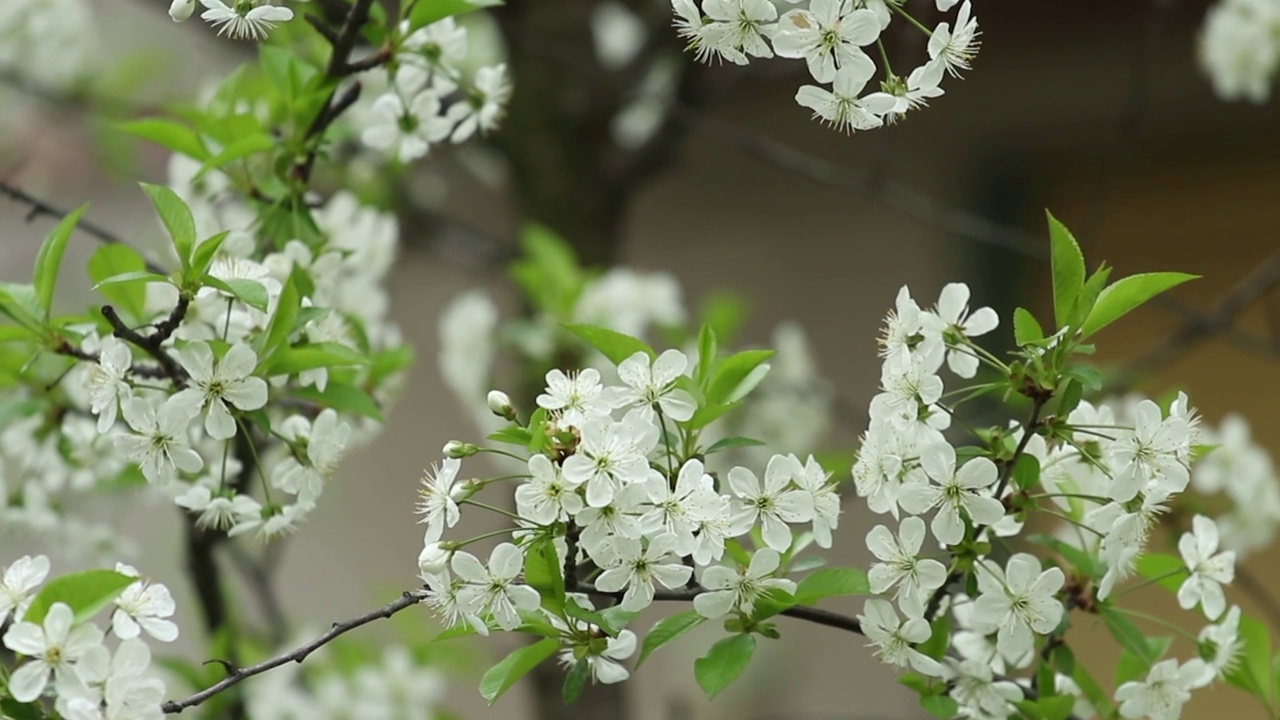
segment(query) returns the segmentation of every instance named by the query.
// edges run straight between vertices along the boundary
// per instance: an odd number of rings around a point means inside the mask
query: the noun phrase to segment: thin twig
[[[67,217],[69,212],[53,205],[3,180],[0,180],[0,193],[17,202],[27,205],[29,209],[26,218],[27,222],[43,216],[59,221]],[[128,245],[120,236],[82,217],[77,224],[77,229],[93,237],[102,243]],[[166,271],[147,260],[148,271],[163,275]]]
[[[343,622],[334,623],[330,629],[312,641],[289,652],[245,668],[233,668],[227,677],[215,684],[183,700],[165,702],[160,706],[165,715],[180,713],[185,709],[197,706],[245,680],[291,662],[301,663],[311,654],[345,633],[377,620],[388,618],[405,609],[423,602],[427,596],[426,590],[407,590],[395,601],[375,610]]]

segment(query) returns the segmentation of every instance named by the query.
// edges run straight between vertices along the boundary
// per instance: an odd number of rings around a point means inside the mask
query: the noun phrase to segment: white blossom
[[[851,55],[834,75],[832,90],[812,85],[801,86],[794,98],[798,104],[813,111],[813,117],[820,119],[835,129],[845,133],[876,128],[883,125],[883,116],[893,111],[897,104],[894,96],[884,92],[874,92],[861,97],[862,91],[875,72],[875,64],[864,55]]]
[[[224,34],[234,39],[262,40],[277,23],[290,21],[293,17],[292,10],[256,0],[233,0],[233,5],[229,6],[222,0],[199,0],[206,9],[200,17],[218,29],[219,36]]]
[[[116,609],[112,616],[112,630],[117,637],[123,640],[137,638],[143,630],[152,637],[163,642],[171,642],[177,638],[179,630],[175,623],[166,619],[174,614],[176,607],[166,585],[153,583],[145,579],[140,579],[124,589],[115,601]],[[116,571],[127,576],[138,577],[138,572],[133,567],[117,562]]]
[[[617,592],[626,589],[620,605],[624,610],[638,612],[653,602],[656,583],[670,589],[684,585],[692,575],[692,568],[682,564],[671,554],[675,544],[675,538],[667,533],[648,539],[647,546],[637,539],[617,538],[613,542],[614,563],[603,572],[596,581],[596,588],[603,592]]]
[[[950,74],[958,78],[961,71],[968,71],[980,45],[977,19],[971,16],[971,3],[966,0],[961,6],[953,23],[941,22],[932,33],[928,45],[928,52],[931,59],[942,61]]]
[[[190,473],[199,472],[204,466],[203,458],[189,446],[188,428],[199,409],[173,395],[158,405],[135,395],[123,403],[124,418],[134,432],[115,435],[116,448],[138,463],[145,478],[152,484],[163,486],[173,481],[178,471]]]
[[[870,599],[865,602],[863,614],[858,616],[863,633],[876,649],[874,654],[886,663],[900,667],[909,666],[916,671],[926,675],[939,676],[943,675],[943,667],[936,661],[912,647],[929,639],[931,634],[930,624],[922,617],[909,615],[904,623],[889,602],[881,599]]]
[[[261,409],[268,401],[268,389],[266,381],[252,374],[257,364],[257,354],[247,345],[237,344],[232,346],[221,359],[215,359],[212,348],[206,343],[198,341],[189,344],[179,350],[178,354],[180,363],[190,376],[192,386],[176,394],[173,401],[191,405],[193,416],[203,408],[206,412],[205,428],[210,437],[220,440],[228,439],[236,435],[236,423],[227,407],[227,403],[244,412]]]
[[[419,498],[416,512],[424,516],[419,522],[427,525],[423,542],[431,543],[439,540],[445,528],[454,526],[460,518],[460,509],[454,497],[454,484],[461,466],[460,459],[449,458],[444,460],[439,467],[434,467],[423,475],[419,492]]]
[[[863,55],[862,47],[875,42],[880,36],[880,26],[873,12],[865,9],[854,9],[856,4],[851,0],[811,0],[808,9],[790,10],[779,19],[777,31],[773,39],[774,50],[781,57],[804,59],[814,80],[822,83],[831,82],[839,69],[853,62],[853,58]]]
[[[1065,583],[1065,576],[1061,568],[1051,567],[1042,572],[1039,560],[1028,553],[1018,553],[1010,557],[1004,569],[990,560],[983,561],[977,573],[978,584],[981,594],[974,602],[972,621],[974,628],[983,633],[997,632],[997,649],[1006,660],[1012,662],[1024,657],[1034,649],[1034,634],[1044,635],[1053,631],[1060,622],[1064,611],[1062,604],[1055,596]]]
[[[0,581],[0,625],[3,625],[12,613],[15,621],[21,620],[34,595],[33,591],[41,585],[47,577],[50,569],[50,561],[46,555],[20,557],[5,569]]]
[[[4,645],[16,653],[28,657],[27,661],[14,670],[8,680],[9,691],[14,700],[24,703],[33,701],[42,694],[52,675],[55,687],[60,695],[74,690],[82,684],[74,665],[80,657],[95,646],[101,645],[103,637],[101,630],[92,624],[86,623],[73,627],[74,616],[70,606],[58,601],[50,607],[42,623],[18,622],[11,625],[3,638]]]
[[[1177,720],[1181,715],[1182,708],[1190,698],[1192,690],[1202,685],[1206,674],[1205,663],[1198,658],[1179,664],[1177,659],[1170,658],[1156,663],[1150,670],[1144,681],[1131,681],[1123,684],[1115,691],[1115,699],[1120,703],[1119,710],[1122,717],[1135,720]]]
[[[736,529],[743,531],[760,522],[764,541],[768,546],[780,552],[786,551],[791,545],[792,533],[788,523],[810,522],[814,517],[813,496],[803,489],[792,489],[792,478],[803,471],[794,457],[774,455],[766,467],[763,483],[750,469],[739,467],[732,468],[728,474],[729,486],[733,493],[733,523]]]
[[[917,517],[908,517],[903,520],[896,537],[888,527],[879,524],[869,532],[866,538],[867,547],[879,561],[868,570],[871,593],[882,594],[896,587],[895,598],[907,615],[922,616],[929,598],[946,580],[947,570],[939,560],[919,557],[925,534],[925,522]]]
[[[1178,544],[1180,554],[1190,574],[1183,582],[1177,593],[1179,604],[1183,609],[1190,609],[1200,604],[1208,620],[1216,620],[1227,607],[1222,585],[1232,583],[1235,573],[1235,552],[1228,550],[1219,552],[1219,535],[1216,523],[1207,517],[1196,515],[1193,519],[1193,532],[1181,535]]]
[[[932,482],[907,483],[901,490],[899,501],[903,509],[913,514],[922,514],[934,508],[939,508],[931,524],[932,533],[938,541],[946,545],[956,545],[965,537],[965,526],[961,511],[975,524],[990,526],[1000,521],[1005,516],[1002,502],[981,493],[996,482],[999,471],[989,458],[975,457],[957,470],[955,450],[948,443],[934,443],[921,451],[921,467]]]
[[[780,568],[781,556],[771,548],[762,548],[755,552],[747,568],[731,568],[719,565],[706,568],[701,574],[701,583],[707,591],[695,596],[693,602],[696,610],[705,617],[712,619],[720,617],[735,609],[750,615],[753,611],[755,601],[772,590],[794,593],[797,585],[787,578],[770,577]]]
[[[970,289],[965,283],[950,283],[943,287],[935,311],[924,313],[922,319],[923,329],[947,344],[947,364],[956,375],[963,378],[975,377],[979,364],[978,358],[973,350],[963,345],[961,338],[970,338],[980,336],[990,332],[998,327],[999,319],[995,311],[988,307],[979,308],[971,313],[969,309]]]
[[[579,427],[588,419],[607,417],[614,406],[614,393],[601,384],[600,373],[592,367],[568,374],[558,369],[550,370],[546,376],[547,390],[536,398],[537,405],[556,414],[559,422],[563,426]]]
[[[568,519],[582,510],[585,502],[577,492],[578,484],[565,477],[560,468],[544,455],[534,454],[527,460],[531,479],[517,488],[514,494],[520,517],[540,525],[548,525],[555,522]]]
[[[99,433],[107,433],[115,423],[120,401],[129,399],[133,391],[126,379],[132,366],[132,355],[128,346],[113,336],[108,336],[101,340],[98,362],[90,367],[88,385],[91,412],[98,416],[97,427]]]
[[[684,353],[674,349],[668,349],[652,362],[645,352],[637,352],[619,364],[617,369],[619,377],[627,387],[620,389],[617,398],[619,406],[654,406],[667,418],[680,422],[688,421],[696,409],[696,404],[691,396],[685,391],[676,387],[676,381],[686,371],[688,360]]]
[[[519,610],[532,611],[539,607],[541,599],[537,591],[526,585],[514,582],[523,569],[524,553],[512,543],[502,543],[495,547],[490,555],[487,569],[471,554],[460,551],[454,554],[451,564],[454,573],[467,583],[458,593],[458,603],[468,615],[480,615],[489,611],[503,630],[514,631],[521,623]]]

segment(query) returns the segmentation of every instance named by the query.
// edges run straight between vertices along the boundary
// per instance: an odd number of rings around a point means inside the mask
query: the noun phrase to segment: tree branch
[[[65,218],[69,213],[3,180],[0,180],[0,193],[17,202],[27,205],[29,210],[25,219],[29,222],[41,216],[48,217],[59,221]],[[110,231],[88,220],[82,218],[77,224],[78,229],[93,237],[102,243],[128,245],[122,238]],[[166,271],[147,260],[148,271],[164,275]]]
[[[343,634],[379,619],[389,618],[402,610],[420,603],[426,599],[426,590],[419,589],[404,592],[399,599],[373,611],[346,621],[333,624],[332,628],[314,640],[294,650],[246,668],[233,668],[227,678],[183,700],[165,702],[160,706],[165,715],[180,713],[185,709],[197,706],[245,680],[291,662],[301,663],[311,654]]]
[[[784,610],[779,614],[802,620],[859,634],[863,634],[859,620],[856,618],[812,607],[796,605]],[[654,601],[692,601],[695,597],[709,591],[699,585],[689,587],[655,591]],[[575,592],[606,596],[616,598],[620,597],[622,593],[609,593],[600,591],[589,583],[579,582],[573,586]]]

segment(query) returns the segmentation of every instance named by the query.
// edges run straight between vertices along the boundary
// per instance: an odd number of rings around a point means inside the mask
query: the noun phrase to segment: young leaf
[[[1033,489],[1039,484],[1040,472],[1040,463],[1036,458],[1025,453],[1019,457],[1013,473],[1013,479],[1016,487],[1025,490]]]
[[[193,254],[190,270],[193,277],[198,278],[205,276],[218,250],[229,235],[231,231],[224,231],[208,238],[198,244]]]
[[[739,399],[752,389],[763,379],[763,373],[756,377],[752,377],[753,373],[776,353],[772,350],[750,350],[737,353],[722,360],[714,367],[706,388],[707,399],[709,404],[731,403]],[[739,393],[740,386],[745,386],[745,392]]]
[[[566,705],[576,702],[585,688],[589,673],[588,659],[584,657],[577,660],[567,674],[563,688],[563,699]]]
[[[67,604],[73,612],[76,623],[83,622],[110,604],[124,589],[139,579],[113,571],[100,569],[95,569],[62,576],[46,583],[33,600],[24,617],[24,621],[41,624],[50,608],[56,603],[61,602]]]
[[[266,313],[268,309],[269,296],[264,285],[258,281],[241,278],[235,278],[224,281],[211,276],[206,276],[201,280],[204,284],[233,296],[245,304]]]
[[[1067,383],[1061,395],[1056,414],[1060,417],[1067,417],[1073,410],[1077,408],[1083,396],[1083,385],[1077,378],[1071,378]]]
[[[920,702],[922,708],[936,717],[946,720],[950,720],[958,715],[959,708],[958,703],[949,696],[940,694],[921,697]]]
[[[410,17],[410,26],[412,30],[429,25],[445,18],[461,15],[485,7],[499,6],[503,4],[503,0],[422,0],[415,5]]]
[[[761,441],[750,438],[737,436],[723,438],[715,442],[705,451],[704,455],[710,455],[728,449],[740,447],[750,447],[761,446],[765,444]]]
[[[718,641],[710,650],[707,655],[695,660],[695,678],[708,697],[712,699],[737,679],[749,663],[754,652],[756,644],[754,636],[749,634],[739,634]]]
[[[1142,661],[1148,670],[1158,658],[1156,650],[1137,626],[1127,617],[1113,607],[1104,605],[1099,610],[1109,631],[1121,646]]]
[[[852,595],[864,595],[870,593],[869,581],[865,572],[856,568],[847,567],[843,568],[828,568],[816,571],[800,582],[795,593],[796,602],[800,604],[811,604],[819,600],[829,597]]]
[[[714,330],[710,324],[703,324],[699,334],[699,357],[695,380],[700,387],[704,387],[715,362],[718,349],[716,336]]]
[[[0,312],[9,317],[23,327],[39,335],[43,330],[43,323],[40,318],[42,311],[35,289],[32,285],[22,285],[11,283],[0,282]]]
[[[652,653],[684,634],[703,623],[707,619],[696,611],[686,611],[665,618],[657,623],[645,637],[636,666],[641,666]]]
[[[526,556],[525,569],[525,582],[542,596],[544,607],[558,613],[565,605],[565,578],[552,539],[547,537],[538,540],[529,546]]]
[[[1137,565],[1137,573],[1148,580],[1157,581],[1160,586],[1173,593],[1177,593],[1188,572],[1182,560],[1176,556],[1164,553],[1148,553],[1140,558]]]
[[[381,423],[385,421],[377,402],[365,391],[354,385],[330,379],[324,391],[319,391],[313,387],[300,388],[292,392],[297,397],[311,401],[325,408],[332,408],[339,412],[348,412],[363,415]]]
[[[264,133],[256,133],[239,138],[221,150],[218,154],[204,162],[200,169],[193,178],[193,182],[198,181],[210,172],[237,160],[275,149],[277,142],[272,136]]]
[[[1060,328],[1072,324],[1071,314],[1082,291],[1085,280],[1085,264],[1083,255],[1076,240],[1067,228],[1046,210],[1049,227],[1051,246],[1052,276],[1056,325]]]
[[[46,323],[50,315],[53,298],[55,293],[57,278],[66,246],[74,230],[87,208],[87,203],[65,216],[43,241],[36,259],[33,282],[39,303],[44,312],[43,316]]]
[[[145,271],[146,261],[135,249],[122,244],[104,244],[97,249],[88,264],[88,273],[92,281],[99,283],[112,277]],[[118,309],[124,311],[132,320],[141,321],[145,318],[146,291],[143,283],[117,285],[109,287],[101,287],[100,292]]]
[[[638,352],[642,352],[648,355],[651,359],[655,357],[653,349],[647,344],[641,340],[603,327],[581,324],[564,324],[565,328],[595,348],[616,365],[624,361]]]
[[[289,335],[293,330],[300,308],[301,297],[298,284],[302,273],[295,269],[283,286],[274,314],[265,331],[260,336],[256,350],[259,358],[259,370],[267,365],[277,351],[288,342]]]
[[[1019,306],[1014,313],[1015,341],[1021,347],[1042,340],[1045,336],[1039,323],[1029,311]]]
[[[545,638],[536,643],[517,649],[487,671],[482,678],[480,685],[480,693],[491,705],[520,679],[557,652],[560,646],[559,640],[554,638]]]
[[[695,430],[703,428],[715,421],[728,412],[740,406],[742,402],[733,402],[735,403],[715,404],[710,404],[697,409],[689,422],[689,427]]]
[[[177,153],[182,154],[203,162],[208,159],[210,155],[198,133],[190,128],[173,120],[162,118],[146,118],[121,124],[119,128],[125,132],[150,141]]]
[[[364,355],[344,344],[325,342],[282,347],[275,354],[263,371],[267,376],[284,375],[295,375],[305,371],[319,368],[344,367],[370,364]]]
[[[193,215],[184,200],[168,187],[141,183],[143,190],[147,193],[173,240],[177,254],[184,269],[190,265],[192,253],[196,240],[196,230]]]
[[[498,430],[488,435],[487,439],[508,444],[524,447],[528,446],[532,439],[532,433],[527,429],[516,425]]]
[[[1228,682],[1257,696],[1262,702],[1270,707],[1275,698],[1276,688],[1272,683],[1271,652],[1271,640],[1270,633],[1266,624],[1249,615],[1241,615],[1239,636],[1243,644],[1243,652],[1233,668],[1227,673],[1226,678]]]
[[[1083,324],[1083,336],[1088,337],[1160,294],[1199,276],[1175,272],[1161,272],[1133,275],[1119,280],[1102,290],[1092,310]]]

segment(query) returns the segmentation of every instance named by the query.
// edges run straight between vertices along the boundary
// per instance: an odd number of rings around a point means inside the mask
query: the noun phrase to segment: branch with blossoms
[[[550,370],[533,412],[524,412],[500,391],[489,392],[488,409],[501,420],[483,444],[452,442],[423,482],[419,507],[426,529],[419,565],[430,605],[450,628],[444,636],[512,631],[537,639],[492,667],[480,690],[492,702],[532,669],[555,656],[566,668],[564,698],[575,699],[588,681],[620,683],[632,672],[622,663],[638,652],[638,663],[708,620],[722,623],[726,635],[693,665],[694,676],[710,697],[724,690],[747,667],[759,641],[782,636],[775,617],[790,616],[865,635],[881,661],[906,670],[901,681],[920,694],[923,707],[941,717],[1174,717],[1196,689],[1223,680],[1254,694],[1274,714],[1266,627],[1226,606],[1223,586],[1231,582],[1236,551],[1222,550],[1218,523],[1201,515],[1178,541],[1179,556],[1146,551],[1148,533],[1182,493],[1203,490],[1215,454],[1202,440],[1209,436],[1183,394],[1165,408],[1150,400],[1102,401],[1102,375],[1078,359],[1092,352],[1091,337],[1142,304],[1194,276],[1156,272],[1115,280],[1105,265],[1090,274],[1072,234],[1050,217],[1055,331],[1047,333],[1025,308],[1013,314],[1015,349],[1002,358],[979,342],[1001,325],[991,308],[970,309],[968,287],[950,284],[927,310],[903,288],[881,334],[882,380],[852,470],[854,489],[872,511],[897,520],[871,528],[865,542],[877,561],[870,569],[826,568],[808,551],[832,546],[841,510],[837,485],[816,458],[766,453],[762,472],[734,462],[734,452],[761,443],[718,430],[769,375],[770,351],[724,353],[710,324],[690,340],[697,357],[598,326],[563,321],[560,331],[593,349],[585,370]],[[1148,584],[1164,585],[1207,619],[1192,658],[1167,657],[1171,642],[1139,627],[1152,619],[1123,605],[1125,594]],[[1072,653],[1071,627],[1082,615],[1100,618],[1122,649],[1117,686],[1109,691]],[[1026,419],[1001,426],[975,427],[964,412],[980,396],[1017,410]],[[656,601],[689,601],[694,608],[659,621],[641,641],[628,625]],[[446,539],[474,511],[506,518],[507,526],[472,538]],[[460,481],[463,463],[482,454],[505,464],[502,476]],[[869,596],[858,617],[845,617],[814,605],[840,594]],[[1023,532],[1033,522],[1058,526],[1050,535]],[[570,275],[565,293],[548,291],[547,299],[583,292]],[[470,547],[498,539],[486,561]],[[1276,487],[1274,475],[1260,475],[1252,488]],[[941,376],[944,365],[961,383],[949,389]]]

